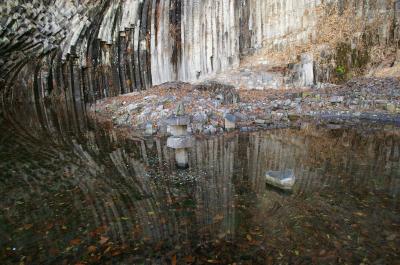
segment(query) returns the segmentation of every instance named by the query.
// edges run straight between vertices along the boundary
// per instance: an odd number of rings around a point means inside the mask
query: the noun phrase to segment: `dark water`
[[[87,120],[82,106],[71,104],[48,108],[32,105],[6,111],[0,123],[0,264],[400,264],[400,130],[390,126],[348,128],[305,126],[300,129],[289,129],[243,134],[232,133],[224,136],[197,139],[190,155],[190,170],[176,170],[172,151],[165,146],[165,139],[143,139],[131,133],[120,134],[115,131],[103,129]],[[297,177],[293,193],[283,193],[265,185],[264,175],[267,170],[293,169]]]

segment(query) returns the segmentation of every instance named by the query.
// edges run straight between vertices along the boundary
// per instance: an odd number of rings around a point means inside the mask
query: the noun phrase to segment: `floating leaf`
[[[33,224],[25,224],[24,227],[25,230],[28,230],[32,228],[33,226]]]
[[[216,222],[220,221],[224,219],[224,216],[220,214],[218,214],[212,219]]]
[[[81,239],[77,238],[75,239],[74,239],[70,241],[70,245],[74,245],[75,246],[80,244],[81,243]]]
[[[88,252],[91,253],[95,253],[97,251],[97,247],[92,245],[88,247]]]
[[[186,256],[185,258],[185,262],[188,263],[193,263],[195,260],[196,259],[192,256]]]
[[[396,239],[397,236],[394,234],[387,236],[387,238],[386,238],[388,241],[392,241]]]
[[[353,214],[361,217],[365,217],[367,215],[364,213],[359,211],[357,212],[353,212]]]
[[[99,243],[102,245],[103,245],[108,242],[109,238],[107,237],[101,236]]]
[[[104,254],[108,253],[111,249],[110,245],[103,253]]]
[[[121,254],[121,251],[119,250],[115,250],[110,254],[113,256],[117,256]]]

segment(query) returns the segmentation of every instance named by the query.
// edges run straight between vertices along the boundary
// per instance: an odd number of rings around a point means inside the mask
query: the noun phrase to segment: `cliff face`
[[[399,19],[400,1],[391,0],[355,1],[331,0],[327,1],[311,0],[128,0],[77,1],[66,0],[28,1],[19,0],[1,2],[0,55],[0,75],[3,85],[13,97],[30,96],[30,90],[37,99],[51,94],[71,96],[76,99],[91,99],[120,94],[142,89],[171,80],[193,81],[239,65],[243,56],[263,51],[266,58],[276,52],[285,52],[288,48],[317,43],[327,33],[319,31],[327,25],[335,32],[335,27],[340,28],[347,26],[340,24],[330,24],[321,18],[329,17],[331,10],[338,10],[339,19],[350,8],[353,15],[367,26],[378,17],[383,19],[374,32],[374,44],[396,44],[399,39]],[[351,47],[367,36],[362,30],[344,38]],[[294,57],[303,51],[293,52]],[[327,73],[319,73],[325,78]],[[307,83],[316,81],[312,78]]]

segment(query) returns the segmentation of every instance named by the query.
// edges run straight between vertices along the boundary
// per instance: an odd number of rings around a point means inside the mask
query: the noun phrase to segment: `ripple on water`
[[[46,119],[38,119],[32,111],[20,110],[2,122],[0,141],[0,214],[0,259],[7,264],[17,263],[36,264],[120,263],[157,264],[183,263],[210,264],[321,263],[362,263],[377,262],[393,264],[399,258],[400,234],[399,196],[400,178],[400,134],[397,128],[334,128],[307,126],[300,129],[287,129],[241,134],[233,133],[208,139],[197,139],[190,153],[190,170],[176,170],[173,151],[166,147],[165,139],[144,139],[119,135],[116,131],[105,130],[83,118],[67,120],[60,110],[41,109]],[[265,173],[270,170],[280,170],[293,169],[297,179],[292,192],[282,192],[265,185]]]

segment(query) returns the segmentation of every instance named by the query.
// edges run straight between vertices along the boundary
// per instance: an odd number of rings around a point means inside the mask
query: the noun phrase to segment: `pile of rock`
[[[186,105],[185,119],[189,132],[211,135],[237,129],[244,131],[249,131],[255,128],[278,128],[292,125],[304,119],[317,118],[341,120],[352,119],[365,119],[395,122],[400,121],[400,81],[393,78],[385,79],[357,79],[341,86],[332,85],[306,90],[238,90],[227,85],[212,83],[191,86],[186,84],[177,89],[171,89],[171,84],[158,90],[151,89],[141,93],[105,100],[96,106],[97,113],[108,118],[112,117],[116,126],[129,126],[135,129],[146,129],[148,135],[156,132],[160,134],[167,134],[173,109],[181,102]]]

